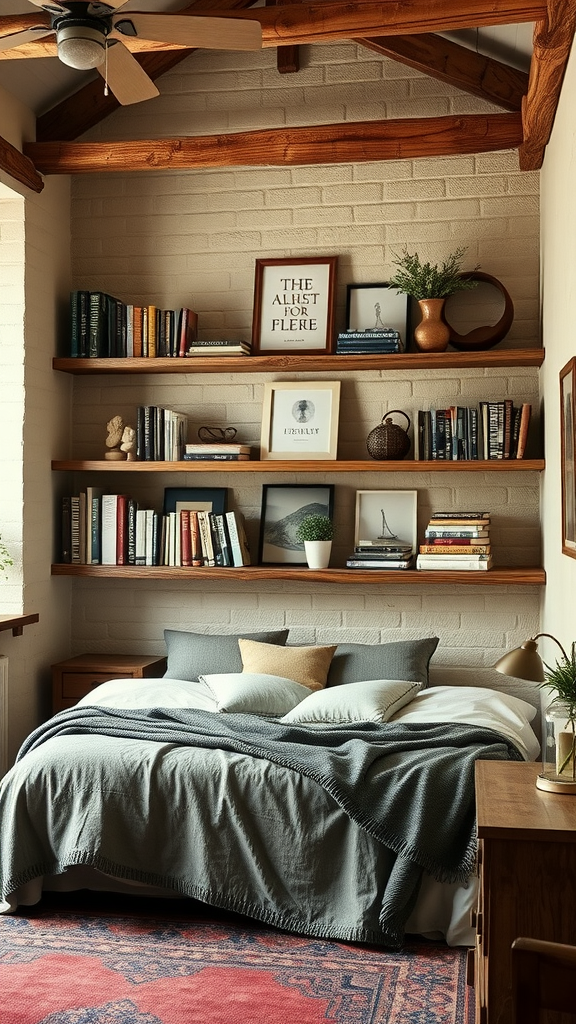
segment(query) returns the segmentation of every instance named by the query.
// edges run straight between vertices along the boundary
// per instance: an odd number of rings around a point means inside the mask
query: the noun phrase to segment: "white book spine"
[[[117,565],[116,555],[117,539],[117,494],[102,494],[102,526],[101,559],[103,565]]]

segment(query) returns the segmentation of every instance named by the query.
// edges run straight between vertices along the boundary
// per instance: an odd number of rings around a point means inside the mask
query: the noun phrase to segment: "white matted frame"
[[[382,542],[410,544],[414,554],[417,550],[417,490],[358,490],[356,494],[355,529],[355,547]]]
[[[409,297],[384,283],[347,285],[346,318],[346,329],[353,332],[382,330],[390,328],[399,332],[403,349],[406,348],[409,328]]]
[[[301,382],[266,382],[264,388],[260,460],[336,460],[337,454],[340,389],[340,382],[315,381]]]
[[[252,354],[309,353],[331,353],[334,345],[334,309],[337,256],[322,257],[273,259],[256,259],[252,337]]]

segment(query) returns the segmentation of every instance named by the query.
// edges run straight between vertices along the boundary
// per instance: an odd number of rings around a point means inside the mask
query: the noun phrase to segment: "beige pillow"
[[[238,639],[244,672],[282,675],[298,682],[312,690],[321,690],[326,684],[328,670],[337,645],[327,646],[284,647],[245,639]]]

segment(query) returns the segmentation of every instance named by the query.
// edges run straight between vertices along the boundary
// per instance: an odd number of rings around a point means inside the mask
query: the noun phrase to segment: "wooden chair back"
[[[517,938],[512,945],[512,980],[514,1024],[541,1024],[543,1010],[554,1011],[569,1015],[567,1019],[576,1018],[576,946],[527,938]]]

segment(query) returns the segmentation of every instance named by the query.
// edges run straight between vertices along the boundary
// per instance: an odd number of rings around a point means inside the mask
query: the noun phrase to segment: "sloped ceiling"
[[[38,54],[55,53],[54,43],[38,41],[0,53],[0,83],[18,96],[18,78],[26,74],[28,95],[36,90],[33,104],[37,112],[37,141],[26,146],[23,155],[0,139],[0,167],[39,192],[43,186],[42,174],[238,165],[263,165],[343,162],[480,152],[517,147],[521,169],[539,169],[550,134],[576,24],[575,0],[485,0],[445,0],[431,4],[429,0],[352,0],[343,4],[332,0],[253,6],[251,0],[199,0],[182,8],[182,0],[133,0],[125,9],[162,10],[246,18],[261,22],[264,47],[276,47],[279,73],[298,73],[298,46],[349,39],[501,107],[503,113],[363,122],[202,137],[106,143],[73,141],[119,107],[113,95],[103,96],[101,79],[90,79],[77,88],[79,72],[69,72],[54,56],[37,61]],[[154,81],[193,52],[189,49],[137,39],[126,43]],[[0,36],[14,30],[9,14],[0,16]],[[8,3],[20,16],[26,0],[3,0],[3,13]],[[44,110],[47,95],[58,101]]]

